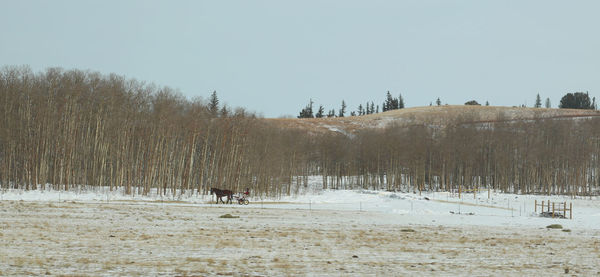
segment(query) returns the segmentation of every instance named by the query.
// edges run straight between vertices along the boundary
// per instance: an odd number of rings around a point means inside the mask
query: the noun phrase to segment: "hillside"
[[[447,105],[445,106],[437,106],[415,107],[389,111],[370,115],[338,118],[288,119],[266,119],[267,121],[275,124],[280,127],[304,129],[313,132],[330,132],[353,133],[359,130],[373,128],[383,128],[394,124],[398,126],[425,125],[441,127],[451,124],[518,121],[537,120],[541,119],[582,118],[594,116],[600,116],[600,111],[594,110],[566,109],[528,108],[517,107],[487,106]]]

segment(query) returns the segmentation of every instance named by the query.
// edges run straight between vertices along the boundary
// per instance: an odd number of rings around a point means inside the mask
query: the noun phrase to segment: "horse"
[[[215,194],[217,199],[216,203],[218,204],[219,200],[224,204],[226,203],[222,199],[223,196],[227,196],[227,203],[231,203],[232,203],[233,193],[231,190],[223,190],[215,188],[210,188],[210,193],[212,194],[210,195]]]

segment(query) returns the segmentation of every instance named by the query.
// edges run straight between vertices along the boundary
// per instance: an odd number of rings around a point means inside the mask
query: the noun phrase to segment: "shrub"
[[[239,218],[239,216],[234,216],[230,214],[223,214],[225,215],[221,215],[220,218]]]
[[[546,226],[546,228],[551,229],[561,229],[563,228],[562,225],[558,224],[553,224]]]

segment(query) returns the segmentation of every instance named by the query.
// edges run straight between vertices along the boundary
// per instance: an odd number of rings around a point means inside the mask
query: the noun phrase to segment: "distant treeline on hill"
[[[145,194],[158,187],[160,193],[207,192],[211,186],[239,191],[249,187],[254,195],[277,196],[293,194],[306,184],[309,175],[320,175],[323,179],[323,188],[336,189],[360,188],[413,191],[491,188],[509,192],[582,195],[597,194],[600,186],[600,120],[596,117],[573,120],[557,120],[547,119],[490,123],[463,123],[479,121],[473,113],[443,127],[433,127],[425,124],[406,127],[391,126],[383,129],[365,129],[350,136],[338,133],[311,133],[298,129],[282,129],[239,108],[234,110],[220,105],[215,91],[207,101],[197,100],[190,101],[166,87],[157,87],[119,76],[72,70],[51,69],[35,74],[28,67],[5,67],[0,73],[0,188],[34,189],[41,185],[66,190],[82,186],[124,188],[127,193]],[[385,104],[386,108],[401,108],[399,97],[397,107],[393,101]]]
[[[577,92],[573,93],[568,93],[560,99],[559,108],[576,109],[597,109],[597,105],[594,97],[590,99],[589,94],[590,93]],[[311,99],[308,104],[302,109],[297,117],[302,118],[344,117],[347,113],[347,105],[343,99],[342,102],[341,107],[336,115],[335,109],[330,110],[325,116],[323,105],[320,105],[318,111],[314,114],[313,109],[314,101]],[[394,99],[388,90],[385,100],[382,105],[382,112],[405,108],[405,104],[402,95]],[[367,102],[365,106],[361,104],[358,106],[357,111],[351,111],[350,116],[357,116],[367,115],[375,113],[379,113],[379,105],[375,106],[374,102]],[[538,93],[533,107],[538,108],[542,108],[542,101],[540,96]],[[471,100],[464,103],[466,105],[481,105],[475,100]],[[551,108],[551,102],[549,98],[546,98],[545,104],[545,108]],[[437,106],[441,106],[443,104],[438,96],[435,102]],[[488,101],[484,104],[488,106],[490,105]],[[520,107],[526,107],[524,104]],[[428,105],[432,106],[433,102]]]
[[[329,117],[327,118],[336,117],[343,117],[347,115],[347,105],[343,99],[342,102],[341,107],[336,115],[335,109],[330,110],[325,116],[323,105],[320,105],[318,111],[314,114],[313,109],[314,101],[311,99],[308,105],[300,111],[298,118],[318,118]],[[388,91],[386,96],[386,100],[383,102],[382,109],[383,112],[390,110],[403,109],[405,106],[404,100],[401,94],[398,98],[393,98],[390,92]],[[372,101],[366,103],[364,107],[361,103],[358,107],[357,111],[350,112],[350,116],[359,116],[372,114],[380,112],[380,106],[376,105]]]

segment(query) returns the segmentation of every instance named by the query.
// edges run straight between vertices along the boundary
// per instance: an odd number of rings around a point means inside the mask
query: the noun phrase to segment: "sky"
[[[463,104],[470,100],[501,106],[533,105],[538,92],[544,101],[548,97],[555,108],[565,93],[583,91],[600,97],[600,1],[478,1],[377,0],[229,1],[16,1],[0,1],[0,65],[28,65],[36,72],[55,67],[111,73],[176,89],[190,99],[198,97],[207,98],[215,90],[221,102],[233,107],[243,107],[264,117],[295,116],[312,99],[316,106],[323,105],[326,110],[339,109],[343,99],[351,111],[369,100],[381,105],[388,90],[395,97],[402,94],[407,107],[426,106],[440,98],[442,104]]]

